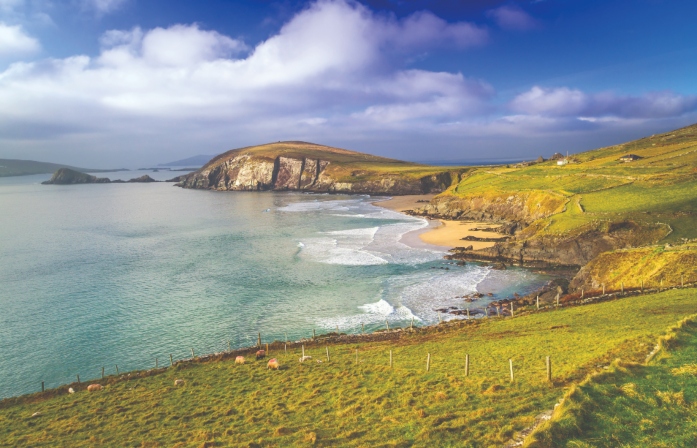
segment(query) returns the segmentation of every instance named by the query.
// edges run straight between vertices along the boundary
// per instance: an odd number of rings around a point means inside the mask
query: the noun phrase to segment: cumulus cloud
[[[503,5],[503,6],[487,11],[487,16],[493,19],[499,27],[506,30],[521,31],[525,31],[534,29],[540,26],[539,22],[518,6],[516,5]]]
[[[640,96],[628,96],[618,95],[612,92],[605,92],[590,94],[578,90],[565,87],[555,88],[546,88],[535,86],[529,90],[519,95],[512,100],[510,104],[511,110],[528,114],[552,117],[583,117],[587,118],[598,117],[635,118],[657,118],[676,117],[697,110],[697,96],[686,96],[667,91],[650,93]]]
[[[467,23],[450,24],[428,13],[419,13],[402,20],[374,14],[360,4],[334,0],[314,3],[293,18],[275,35],[250,50],[243,41],[192,25],[175,25],[168,28],[117,30],[106,32],[100,40],[101,52],[97,57],[81,56],[15,64],[0,75],[0,117],[11,121],[24,120],[41,126],[44,122],[63,123],[67,134],[86,129],[101,132],[131,123],[132,119],[149,119],[153,130],[169,124],[174,132],[181,128],[177,123],[207,122],[218,127],[223,120],[244,127],[246,123],[264,121],[280,123],[287,118],[292,122],[315,126],[354,119],[364,122],[400,123],[417,118],[439,120],[444,117],[476,112],[494,90],[485,83],[456,74],[400,69],[394,62],[394,53],[446,45],[462,47],[482,44],[486,31]],[[315,111],[308,118],[307,110]]]
[[[4,57],[29,54],[39,51],[41,47],[38,40],[26,34],[22,27],[19,25],[8,25],[0,21],[0,57]]]

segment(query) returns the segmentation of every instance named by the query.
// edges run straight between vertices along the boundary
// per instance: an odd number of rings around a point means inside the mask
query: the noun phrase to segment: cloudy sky
[[[604,146],[697,122],[697,3],[692,0],[366,0],[273,1],[101,0],[0,0],[0,158],[21,158],[97,167],[138,166],[160,163],[199,154],[216,154],[232,148],[280,140],[304,140],[414,161],[461,161],[521,159]]]

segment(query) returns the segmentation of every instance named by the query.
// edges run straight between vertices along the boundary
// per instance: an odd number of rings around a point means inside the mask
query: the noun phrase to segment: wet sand
[[[430,221],[430,227],[417,231],[418,237],[422,242],[430,245],[448,248],[473,246],[474,250],[495,246],[495,242],[465,241],[461,239],[468,236],[475,236],[481,238],[501,238],[500,233],[471,230],[477,228],[497,227],[497,225],[488,223],[459,221],[438,219]],[[394,197],[388,200],[377,201],[372,204],[399,212],[421,208],[426,205],[425,201],[429,201],[437,195],[429,194],[427,195],[411,195]],[[413,234],[408,236],[413,244]]]

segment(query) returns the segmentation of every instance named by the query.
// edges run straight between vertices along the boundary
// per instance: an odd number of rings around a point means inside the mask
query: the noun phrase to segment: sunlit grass
[[[218,446],[239,445],[287,446],[304,444],[354,446],[396,445],[443,446],[498,446],[531,423],[540,411],[551,408],[569,384],[582,378],[590,370],[618,356],[639,361],[649,351],[657,335],[679,319],[697,311],[697,299],[693,290],[676,290],[653,295],[633,297],[605,303],[507,318],[445,324],[416,332],[403,331],[399,340],[354,344],[329,344],[331,360],[327,362],[325,342],[307,342],[306,353],[313,356],[313,362],[299,364],[300,347],[293,347],[286,356],[281,345],[272,345],[271,356],[279,359],[283,368],[277,371],[266,370],[266,361],[251,361],[244,365],[235,365],[233,360],[180,364],[157,375],[125,381],[110,379],[104,392],[67,394],[64,387],[55,396],[38,394],[0,403],[0,440],[6,445],[51,446],[197,446],[214,441]],[[555,385],[546,382],[544,356],[552,356]],[[464,377],[464,354],[470,354],[470,377]],[[513,360],[516,381],[509,381],[509,358]],[[431,354],[431,372],[425,372],[427,353]],[[184,386],[174,387],[174,379],[185,379]],[[389,350],[393,350],[393,368],[389,367]]]

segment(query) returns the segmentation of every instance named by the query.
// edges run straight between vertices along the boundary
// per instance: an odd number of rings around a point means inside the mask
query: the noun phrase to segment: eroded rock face
[[[425,177],[421,179],[414,179],[394,174],[389,174],[367,180],[338,180],[326,169],[332,164],[326,160],[311,158],[300,158],[279,156],[274,159],[243,154],[235,156],[223,162],[217,161],[210,166],[205,166],[200,170],[182,177],[177,185],[185,188],[242,191],[284,190],[322,192],[368,194],[388,194],[397,195],[442,192],[451,185],[451,175],[447,172]]]

